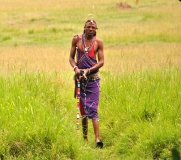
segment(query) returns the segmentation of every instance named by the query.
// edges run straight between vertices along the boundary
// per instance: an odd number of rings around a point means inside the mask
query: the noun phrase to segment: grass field
[[[122,1],[111,0],[89,1],[51,0],[45,2],[40,0],[24,2],[23,0],[7,0],[0,3],[0,118],[0,159],[27,159],[41,159],[102,160],[123,160],[150,160],[155,159],[178,160],[181,152],[181,52],[181,18],[180,14],[181,4],[178,0],[140,0],[137,5],[134,0],[127,0],[123,2],[131,6],[131,8],[123,8],[117,6]],[[103,40],[104,44],[105,64],[100,70],[101,84],[101,93],[99,109],[101,139],[105,145],[103,149],[95,149],[93,129],[89,121],[89,142],[83,142],[81,130],[76,136],[76,101],[73,97],[74,87],[73,72],[68,61],[71,42],[73,36],[82,33],[85,20],[92,18],[92,14],[98,25],[97,36]]]

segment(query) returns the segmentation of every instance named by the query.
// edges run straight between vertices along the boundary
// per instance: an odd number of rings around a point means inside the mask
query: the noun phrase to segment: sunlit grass
[[[154,44],[156,43],[145,44],[139,45],[125,46],[121,46],[109,47],[105,46],[105,64],[101,71],[109,71],[113,73],[118,73],[122,74],[123,73],[142,70],[143,71],[152,68],[157,69],[175,67],[180,67],[181,61],[180,54],[181,46],[177,43],[172,43],[166,44],[162,43]],[[6,73],[6,74],[11,73],[16,71],[19,72],[19,70],[28,72],[39,71],[44,71],[48,72],[59,71],[57,72],[66,71],[73,71],[68,62],[69,53],[69,49],[62,50],[61,48],[49,47],[25,47],[21,46],[23,47],[19,47],[13,48],[14,47],[5,48],[1,48],[0,52],[1,52],[0,60],[1,62],[1,74]]]
[[[128,44],[150,42],[155,42],[159,41],[164,42],[175,42],[180,43],[181,39],[180,34],[181,30],[180,23],[181,19],[178,15],[180,10],[179,2],[162,1],[158,2],[152,1],[143,1],[136,5],[133,1],[126,1],[133,7],[130,9],[121,10],[115,5],[120,2],[104,1],[106,2],[101,1],[95,2],[88,1],[81,3],[66,1],[61,1],[61,2],[54,0],[54,2],[46,1],[42,6],[42,2],[30,2],[25,4],[21,1],[16,1],[12,3],[2,2],[1,9],[2,7],[1,22],[1,31],[2,37],[6,37],[7,33],[11,35],[11,39],[4,41],[0,39],[3,43],[0,44],[3,46],[12,45],[16,44],[16,46],[20,45],[33,45],[38,44],[45,45],[60,46],[63,48],[69,48],[69,42],[73,35],[83,32],[83,24],[85,20],[91,18],[90,14],[92,13],[97,22],[99,30],[97,31],[99,36],[103,39],[106,46],[111,46],[123,44]],[[37,7],[41,4],[41,8]],[[2,11],[4,7],[5,11]],[[173,11],[174,6],[174,13]]]
[[[156,70],[152,69],[145,72],[134,72],[129,74],[110,76],[111,75],[104,76],[102,90],[105,91],[101,93],[102,97],[101,106],[101,116],[104,123],[103,127],[104,129],[103,135],[105,138],[108,146],[112,146],[117,145],[117,151],[122,158],[127,157],[124,159],[131,157],[131,159],[139,159],[140,155],[144,159],[149,159],[161,157],[164,159],[171,154],[171,148],[180,146],[180,135],[179,131],[180,127],[180,98],[180,78],[181,74],[180,69],[174,68],[168,68],[166,69]]]

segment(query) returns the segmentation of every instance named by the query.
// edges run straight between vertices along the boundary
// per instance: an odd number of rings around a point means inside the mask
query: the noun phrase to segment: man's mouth
[[[93,31],[90,31],[87,33],[92,34],[93,34]]]

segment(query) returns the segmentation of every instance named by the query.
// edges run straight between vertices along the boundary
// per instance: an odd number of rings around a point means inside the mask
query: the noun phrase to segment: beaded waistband
[[[96,74],[87,75],[87,79],[92,80],[93,80],[99,77],[98,73],[94,73]]]

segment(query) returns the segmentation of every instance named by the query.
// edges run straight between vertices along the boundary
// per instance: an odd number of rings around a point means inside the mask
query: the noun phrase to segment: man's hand
[[[87,76],[86,75],[88,74],[88,70],[86,69],[82,69],[76,68],[75,71],[75,76],[77,81],[79,81],[83,79],[87,79]]]

